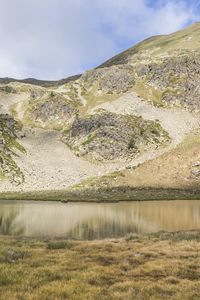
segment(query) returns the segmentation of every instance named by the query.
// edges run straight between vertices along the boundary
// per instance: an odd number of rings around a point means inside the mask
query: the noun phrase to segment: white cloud
[[[189,7],[185,4],[184,0],[180,1],[171,0],[163,1],[154,1],[157,5],[152,6],[144,0],[27,0],[0,0],[0,77],[8,76],[13,77],[32,77],[54,79],[81,72],[86,68],[97,65],[106,59],[139,40],[151,35],[168,33],[179,29],[189,22],[194,21],[197,17],[194,12],[191,1]]]

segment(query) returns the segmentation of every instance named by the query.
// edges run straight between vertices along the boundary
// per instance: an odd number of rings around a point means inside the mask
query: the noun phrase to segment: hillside
[[[199,152],[200,132],[200,23],[196,23],[189,27],[170,35],[152,37],[114,57],[95,69],[87,71],[83,74],[57,81],[44,81],[33,79],[18,80],[7,78],[0,78],[0,192],[20,192],[57,191],[65,193],[73,191],[81,192],[109,188],[156,189],[191,189],[200,190],[200,156]]]

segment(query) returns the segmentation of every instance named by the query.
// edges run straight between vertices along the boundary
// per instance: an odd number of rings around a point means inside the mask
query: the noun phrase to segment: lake
[[[146,233],[162,231],[172,231],[200,229],[200,200],[178,200],[174,201],[121,202],[117,203],[70,203],[35,201],[0,201],[0,235],[16,235],[28,237],[59,237],[77,239],[84,239],[88,240],[93,239],[116,238],[125,236],[129,233]]]

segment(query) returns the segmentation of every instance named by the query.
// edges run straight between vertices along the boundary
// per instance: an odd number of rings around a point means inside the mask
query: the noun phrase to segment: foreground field
[[[0,236],[0,299],[14,300],[21,299],[59,299],[82,300],[86,299],[93,300],[118,300],[172,299],[191,300],[200,299],[200,232],[161,233],[148,235],[131,235],[123,239],[117,240],[92,241],[36,240],[7,237]]]

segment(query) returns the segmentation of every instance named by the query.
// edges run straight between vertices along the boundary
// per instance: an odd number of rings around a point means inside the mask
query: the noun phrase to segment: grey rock
[[[168,142],[169,138],[167,134],[157,122],[143,120],[141,117],[120,115],[102,110],[97,113],[98,114],[91,115],[85,118],[76,118],[68,132],[63,134],[63,141],[66,143],[75,151],[76,155],[81,156],[89,155],[92,159],[99,160],[110,160],[128,157],[135,157],[141,151],[145,151],[145,148],[152,147],[155,149],[157,145]]]

